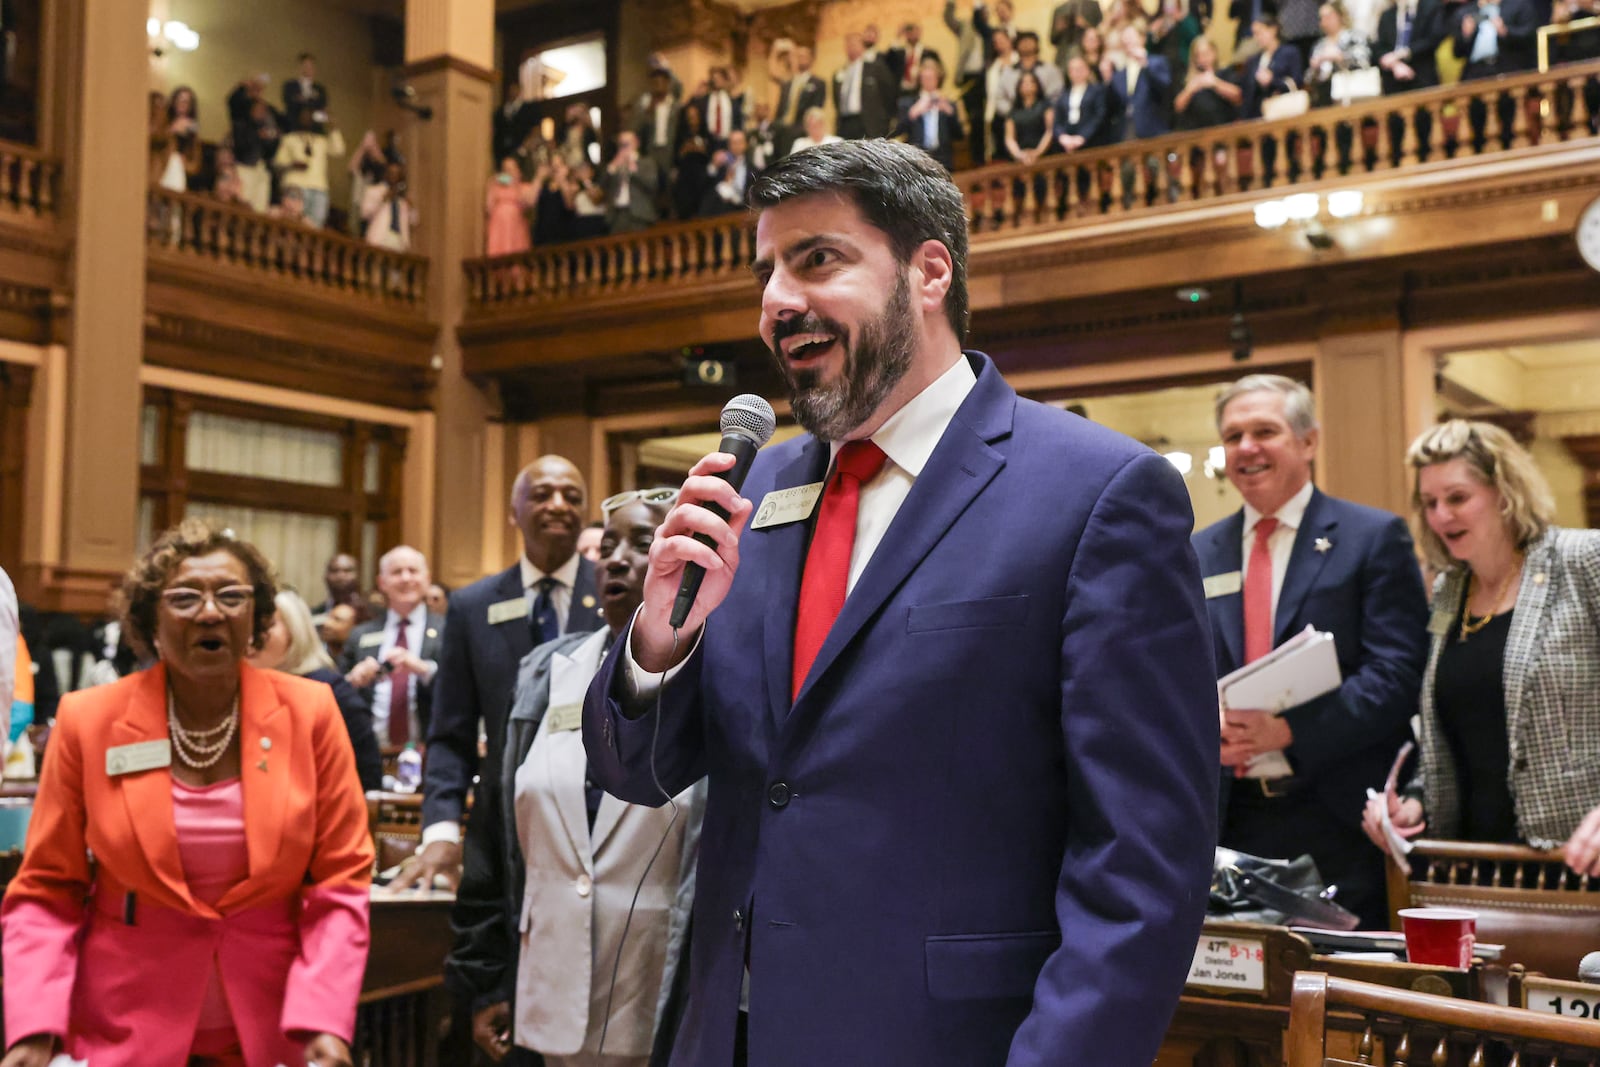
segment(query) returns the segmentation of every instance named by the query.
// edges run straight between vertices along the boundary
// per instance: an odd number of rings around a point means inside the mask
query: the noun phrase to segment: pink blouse
[[[192,786],[173,778],[174,821],[180,856],[191,893],[201,903],[213,907],[231,888],[248,877],[248,858],[244,822],[242,788],[239,777],[203,786]],[[196,1030],[233,1030],[234,1023],[221,983],[219,970],[214,960]]]

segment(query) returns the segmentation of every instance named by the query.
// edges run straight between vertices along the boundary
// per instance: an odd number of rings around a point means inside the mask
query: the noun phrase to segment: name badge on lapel
[[[160,739],[108,748],[106,752],[106,774],[111,777],[171,766],[171,743],[169,739]]]
[[[579,703],[573,703],[549,708],[545,714],[546,727],[549,732],[563,732],[577,730],[582,726],[583,704]]]
[[[489,605],[487,612],[487,620],[489,625],[496,625],[515,619],[527,619],[529,612],[529,606],[526,598],[518,598],[503,601]]]
[[[750,528],[755,531],[809,519],[824,488],[824,481],[780,490],[775,490],[766,494],[756,512]]]
[[[1242,572],[1236,571],[1205,577],[1203,581],[1205,599],[1210,599],[1241,592],[1242,586]]]
[[[384,635],[381,630],[362,634],[358,642],[358,647],[363,649],[382,645]]]

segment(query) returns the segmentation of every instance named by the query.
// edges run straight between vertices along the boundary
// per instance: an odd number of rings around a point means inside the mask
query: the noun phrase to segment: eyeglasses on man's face
[[[191,588],[176,588],[163,591],[161,595],[165,604],[173,613],[182,617],[189,617],[199,614],[208,598],[224,614],[235,615],[246,609],[254,601],[254,590],[251,586],[233,585],[210,591]]]

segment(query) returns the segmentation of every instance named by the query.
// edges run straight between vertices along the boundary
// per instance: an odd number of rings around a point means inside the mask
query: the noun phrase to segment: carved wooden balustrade
[[[279,219],[200,196],[153,187],[149,190],[147,230],[151,250],[166,250],[199,260],[257,273],[266,278],[302,282],[336,292],[366,297],[388,304],[422,309],[425,300],[428,262],[425,257],[386,250],[335,232]]]
[[[739,211],[725,216],[664,225],[633,233],[539,248],[527,253],[464,262],[470,304],[482,308],[630,291],[645,286],[661,288],[689,283],[698,284],[741,276],[748,279],[748,265],[753,256],[753,226],[747,214]]]
[[[1467,159],[1596,136],[1600,116],[1592,108],[1600,62],[1587,62],[1536,73],[1469,82],[1312,111],[1292,118],[1250,121],[1046,157],[1032,165],[1005,164],[955,175],[968,203],[974,236],[1026,226],[1058,226],[1078,219],[1139,213],[1163,206],[1242,194],[1263,195],[1322,180],[1376,176],[1429,162]]]
[[[56,216],[61,167],[60,161],[47,157],[34,148],[12,142],[0,141],[0,212],[32,218],[52,219]]]
[[[1593,105],[1600,85],[1600,62],[1583,62],[1536,73],[1466,83],[1317,110],[1289,119],[1251,121],[1042,158],[1033,165],[1005,164],[954,174],[965,198],[976,245],[988,236],[1028,228],[1061,228],[1161,210],[1175,204],[1230,200],[1241,202],[1340,177],[1371,180],[1425,163],[1479,159],[1533,147],[1595,138],[1600,118]],[[488,315],[517,308],[638,294],[667,295],[686,286],[704,288],[741,277],[750,259],[753,235],[749,218],[742,214],[659,226],[631,234],[537,248],[527,253],[465,262],[471,312]]]
[[[1521,1008],[1469,1003],[1462,1000],[1391,988],[1309,972],[1299,972],[1294,979],[1285,1067],[1358,1067],[1365,1064],[1392,1067],[1486,1067],[1491,1064],[1518,1067],[1594,1067],[1600,1064],[1600,1027],[1589,1020],[1535,1013]]]

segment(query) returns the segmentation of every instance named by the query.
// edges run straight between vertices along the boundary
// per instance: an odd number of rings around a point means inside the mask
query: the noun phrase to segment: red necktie
[[[410,673],[403,665],[394,669],[390,676],[390,691],[388,717],[388,741],[391,746],[403,746],[410,740],[409,731],[410,694],[409,687]],[[408,651],[408,621],[402,618],[399,622],[394,648]]]
[[[796,698],[833,624],[845,603],[852,551],[855,538],[861,485],[877,476],[887,459],[877,445],[865,440],[846,442],[838,452],[835,474],[824,493],[806,560],[800,589],[793,658],[792,699]]]
[[[1273,644],[1272,612],[1273,606],[1273,565],[1269,545],[1270,537],[1279,525],[1279,520],[1265,516],[1257,521],[1243,593],[1245,663],[1253,662],[1271,651]]]

